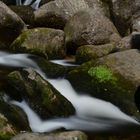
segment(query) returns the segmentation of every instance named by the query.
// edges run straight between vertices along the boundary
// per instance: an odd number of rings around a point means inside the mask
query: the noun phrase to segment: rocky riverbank
[[[140,118],[140,62],[140,54],[139,50],[140,46],[140,0],[133,0],[135,1],[127,0],[124,1],[120,0],[41,0],[39,8],[35,10],[31,5],[34,1],[27,6],[23,5],[16,6],[16,1],[12,0],[0,0],[0,51],[7,51],[11,53],[29,53],[32,55],[30,59],[36,62],[42,71],[50,78],[57,78],[64,77],[70,81],[76,91],[89,94],[92,96],[108,101],[119,107],[125,113],[138,119]],[[37,140],[41,139],[62,140],[84,140],[88,139],[84,132],[76,131],[65,132],[65,130],[61,130],[58,132],[47,134],[32,133],[26,114],[18,107],[14,105],[11,105],[8,98],[20,101],[24,99],[35,112],[43,119],[47,119],[59,117],[66,117],[75,113],[73,105],[50,84],[34,71],[28,68],[29,69],[24,70],[18,67],[12,67],[0,65],[0,140],[8,140],[12,138],[12,140]],[[75,59],[76,66],[64,66],[50,62],[53,59],[70,59]],[[136,136],[119,136],[123,139],[139,139],[140,137],[136,132]],[[104,139],[102,136],[94,135],[91,139]],[[113,136],[105,136],[109,140],[113,139],[115,140],[119,137]],[[19,134],[23,131],[27,131],[27,133]],[[132,36],[134,41],[132,44]]]

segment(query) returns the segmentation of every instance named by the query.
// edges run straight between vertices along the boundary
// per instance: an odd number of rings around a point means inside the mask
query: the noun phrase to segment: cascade
[[[47,78],[45,74],[43,73],[39,67],[34,61],[29,58],[33,56],[34,55],[26,54],[12,54],[1,52],[0,53],[0,66],[2,67],[7,66],[5,67],[27,68],[31,68],[35,70],[43,79],[48,81],[51,84],[66,98],[71,102],[77,112],[74,115],[67,118],[60,118],[56,119],[48,120],[45,121],[40,119],[40,118],[28,105],[24,100],[21,102],[10,100],[10,103],[18,106],[24,110],[28,117],[31,129],[35,132],[48,132],[59,128],[74,129],[89,131],[105,131],[109,130],[110,131],[114,130],[118,126],[122,126],[122,128],[127,124],[131,124],[139,127],[139,123],[134,119],[122,112],[119,108],[112,104],[108,102],[92,97],[86,95],[80,95],[75,91],[67,79],[51,79]],[[65,62],[63,59],[63,64],[65,64]]]

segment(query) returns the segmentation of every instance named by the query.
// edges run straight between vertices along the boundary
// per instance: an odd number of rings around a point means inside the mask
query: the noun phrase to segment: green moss
[[[110,81],[115,82],[117,80],[116,77],[113,76],[113,74],[110,69],[103,65],[99,65],[101,66],[92,67],[88,70],[88,74],[92,77],[95,77],[100,83]]]
[[[0,140],[10,140],[13,136],[11,134],[1,133],[0,134]]]

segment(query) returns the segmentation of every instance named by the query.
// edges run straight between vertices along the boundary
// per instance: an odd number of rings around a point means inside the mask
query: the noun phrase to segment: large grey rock
[[[30,133],[26,133],[20,134],[11,139],[12,140],[87,140],[87,136],[82,132],[78,131],[69,131],[67,132],[62,132],[56,133],[46,134]]]
[[[124,1],[120,0],[110,0],[110,10],[113,18],[111,19],[115,22],[114,23],[118,30],[121,35],[124,36],[130,33],[131,29],[131,25],[132,21],[131,22],[132,12],[132,6],[134,2],[135,1],[127,0]]]
[[[99,98],[109,101],[118,106],[125,112],[130,115],[134,115],[139,116],[138,108],[140,109],[139,99],[140,95],[139,87],[140,83],[140,55],[139,51],[135,49],[131,49],[131,50],[124,51],[111,54],[105,57],[100,58],[100,59],[88,62],[84,64],[72,71],[71,71],[67,77],[75,88],[79,91],[84,92],[90,93],[92,95]]]
[[[29,29],[24,32],[12,43],[11,48],[14,52],[25,52],[40,55],[50,59],[59,59],[64,57],[65,56],[64,39],[64,32],[62,30],[58,30],[49,28],[35,28],[33,29]]]
[[[26,101],[27,101],[31,108],[41,116],[41,118],[46,119],[58,116],[68,116],[74,114],[75,110],[70,102],[63,96],[51,85],[46,81],[43,79],[36,73],[33,70],[29,69],[27,70],[29,71],[24,71],[20,73],[18,72],[17,71],[10,74],[8,80],[8,84],[9,88],[6,90],[9,95],[13,95],[11,94],[14,93],[13,98],[18,98],[16,97],[20,96],[24,97]]]
[[[0,0],[0,20],[1,18],[0,23],[0,42],[1,42],[6,45],[7,45],[7,46],[11,44],[16,37],[22,32],[25,27],[25,24],[24,23],[19,16],[18,16],[9,8],[2,2]]]
[[[62,29],[63,28],[65,24],[71,16],[80,10],[88,8],[88,6],[84,0],[54,0],[56,1],[52,1],[42,6],[36,11],[35,12],[35,19],[36,25],[43,26],[47,27],[56,28]]]
[[[93,11],[90,9],[86,9],[88,10],[81,11],[76,13],[67,23],[64,30],[66,36],[65,41],[66,39],[66,45],[68,52],[75,52],[75,51],[78,46],[87,45],[99,45],[108,43],[112,42],[115,43],[119,41],[120,39],[120,37],[115,27],[111,21],[108,18],[101,14],[97,13],[93,10]]]

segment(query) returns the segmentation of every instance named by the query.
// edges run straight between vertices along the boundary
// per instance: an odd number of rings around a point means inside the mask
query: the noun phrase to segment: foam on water
[[[25,68],[31,68],[35,70],[38,73],[46,80],[52,84],[58,91],[72,103],[76,111],[75,115],[68,118],[61,118],[44,121],[40,119],[38,115],[29,107],[25,101],[23,101],[20,103],[16,101],[11,101],[11,103],[16,105],[22,108],[26,113],[28,117],[30,125],[33,131],[38,132],[46,132],[54,130],[63,127],[67,129],[91,130],[94,131],[103,131],[110,130],[118,125],[121,125],[123,121],[123,123],[131,123],[136,125],[140,124],[134,119],[124,113],[118,108],[112,104],[108,102],[95,98],[85,95],[80,95],[74,90],[69,82],[65,79],[48,79],[45,75],[40,69],[36,63],[29,58],[31,56],[28,54],[7,54],[1,53],[0,58],[0,66],[18,67]]]

